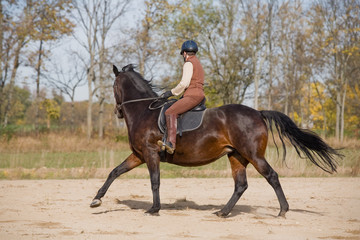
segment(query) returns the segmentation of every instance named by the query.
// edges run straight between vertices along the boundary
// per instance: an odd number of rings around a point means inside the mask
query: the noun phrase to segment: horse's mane
[[[142,75],[134,70],[137,67],[132,64],[128,64],[122,68],[122,72],[126,74],[132,79],[134,80],[134,83],[142,89],[143,89],[152,96],[158,96],[156,92],[155,92],[157,89],[157,87],[152,84],[152,80],[148,80],[144,79]]]
[[[128,71],[134,72],[134,68],[135,68],[137,67],[132,64],[129,64],[127,65],[122,68],[122,72],[130,72]]]

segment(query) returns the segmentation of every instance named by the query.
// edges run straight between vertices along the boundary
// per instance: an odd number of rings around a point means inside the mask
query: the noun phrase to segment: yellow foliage
[[[60,107],[56,101],[52,99],[45,99],[41,104],[40,108],[45,110],[47,114],[47,117],[51,119],[59,119],[60,115]]]
[[[293,114],[293,118],[295,122],[301,122],[301,118],[300,117],[297,113],[298,112],[294,112]]]
[[[360,120],[359,116],[353,115],[351,116],[350,116],[347,122],[351,125],[357,125],[360,121]]]

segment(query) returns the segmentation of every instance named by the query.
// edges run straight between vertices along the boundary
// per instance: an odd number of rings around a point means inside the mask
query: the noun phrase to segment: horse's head
[[[134,65],[130,64],[122,68],[122,71],[119,71],[116,66],[113,65],[113,71],[116,78],[113,86],[114,90],[114,95],[116,102],[115,115],[116,113],[119,118],[123,118],[123,112],[122,105],[126,102],[132,101],[137,99],[158,97],[158,95],[153,91],[153,87],[150,82],[144,79],[138,72],[134,71]]]
[[[121,107],[121,93],[119,83],[120,80],[118,79],[120,73],[115,65],[113,65],[113,71],[115,75],[115,79],[113,87],[114,95],[116,103],[115,110],[114,108],[114,113],[116,114],[118,118],[123,118],[124,116]]]

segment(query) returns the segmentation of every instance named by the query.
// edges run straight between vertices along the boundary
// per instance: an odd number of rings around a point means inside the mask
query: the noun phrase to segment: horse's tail
[[[259,111],[266,122],[270,130],[274,140],[272,125],[273,123],[277,130],[284,149],[283,159],[285,162],[286,151],[286,147],[283,139],[284,137],[288,138],[290,142],[295,148],[299,156],[302,157],[301,152],[309,158],[311,162],[323,170],[329,173],[336,172],[337,164],[335,157],[343,157],[343,156],[324,142],[318,135],[311,131],[298,128],[294,122],[286,115],[280,112],[274,111]]]

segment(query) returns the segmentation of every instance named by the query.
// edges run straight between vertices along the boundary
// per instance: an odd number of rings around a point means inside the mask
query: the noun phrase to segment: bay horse
[[[163,138],[156,122],[161,110],[150,110],[149,106],[153,100],[160,98],[153,89],[152,85],[133,69],[132,65],[127,65],[120,71],[113,65],[115,79],[113,87],[116,103],[115,112],[119,118],[124,118],[128,129],[129,144],[132,152],[122,163],[111,171],[106,181],[98,191],[90,206],[97,207],[101,205],[101,200],[114,180],[121,175],[142,164],[146,164],[149,172],[153,197],[153,206],[145,213],[152,214],[158,214],[161,206],[159,193],[160,181],[160,162],[165,161],[169,163],[188,167],[204,165],[212,162],[227,154],[231,166],[235,187],[233,194],[225,206],[215,214],[220,217],[226,217],[231,211],[247,187],[246,167],[250,162],[260,174],[265,178],[275,191],[277,197],[280,204],[279,216],[283,216],[290,209],[279,181],[278,175],[269,164],[264,156],[268,140],[268,128],[273,135],[273,124],[277,130],[283,146],[285,148],[283,138],[286,137],[295,148],[299,155],[304,154],[317,166],[329,173],[336,172],[337,163],[335,157],[342,157],[337,151],[326,144],[321,138],[311,131],[299,129],[289,117],[277,111],[259,111],[243,105],[237,104],[224,105],[220,107],[207,109],[204,116],[202,124],[198,129],[190,132],[184,132],[182,136],[177,135],[177,147],[174,155],[161,154],[157,141]]]

